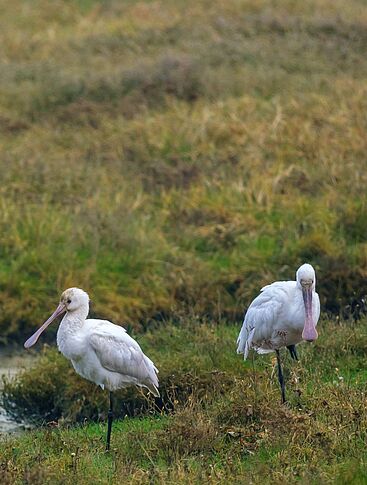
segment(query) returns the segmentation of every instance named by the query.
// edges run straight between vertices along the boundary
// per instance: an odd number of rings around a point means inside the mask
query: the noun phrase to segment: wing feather
[[[136,341],[127,334],[123,328],[111,323],[108,330],[100,327],[95,328],[89,335],[89,342],[101,364],[104,368],[112,372],[115,372],[132,379],[136,384],[145,386],[149,388],[154,395],[159,396],[158,389],[159,385],[157,376],[158,370],[152,361],[145,355]]]
[[[283,307],[286,291],[284,284],[289,282],[279,282],[263,287],[261,292],[253,301],[246,312],[242,327],[237,340],[237,353],[243,353],[245,361],[251,348],[256,348],[257,351],[263,353],[271,350],[257,348],[253,343],[254,339],[259,340],[270,338],[271,334],[271,330],[278,317]]]

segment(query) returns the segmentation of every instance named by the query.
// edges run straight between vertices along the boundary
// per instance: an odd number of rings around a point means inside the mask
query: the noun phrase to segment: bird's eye
[[[71,299],[68,299],[67,302],[69,305],[71,303]]]

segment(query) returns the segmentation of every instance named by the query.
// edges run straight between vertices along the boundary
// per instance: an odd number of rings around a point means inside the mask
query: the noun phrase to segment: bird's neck
[[[75,342],[78,342],[88,313],[88,308],[84,309],[79,309],[75,311],[66,313],[60,324],[57,334],[57,344],[58,348],[62,354],[70,360],[78,358],[79,352],[80,351],[79,346],[75,346]]]
[[[58,350],[68,359],[77,359],[79,355],[79,345],[74,345],[79,342],[85,320],[88,315],[88,308],[85,310],[79,308],[78,310],[72,312],[68,312],[61,321],[56,338]]]
[[[89,310],[88,307],[83,307],[71,312],[67,312],[61,322],[60,326],[67,328],[69,333],[75,332],[81,329],[88,315]]]

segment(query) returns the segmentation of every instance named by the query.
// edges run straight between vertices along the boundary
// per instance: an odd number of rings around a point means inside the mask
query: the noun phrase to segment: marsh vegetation
[[[78,376],[54,349],[45,347],[38,364],[14,381],[5,381],[4,404],[10,413],[50,427],[0,442],[1,483],[119,483],[121,475],[135,483],[270,482],[365,483],[366,469],[365,303],[367,264],[367,228],[366,205],[367,165],[366,10],[358,0],[348,1],[238,0],[96,1],[55,2],[14,0],[1,6],[0,53],[0,343],[23,342],[46,317],[63,289],[76,285],[91,293],[93,314],[126,325],[161,369],[163,401],[155,402],[134,391],[119,395],[121,421],[110,456],[103,455],[103,422],[107,396]],[[261,286],[275,279],[290,279],[304,260],[315,265],[324,317],[316,345],[302,347],[300,365],[287,364],[291,400],[289,407],[280,407],[271,355],[246,364],[233,352],[244,309]],[[54,338],[56,326],[46,335],[50,343]]]
[[[359,1],[344,3],[309,1],[298,4],[285,0],[276,7],[270,1],[243,2],[219,0],[212,2],[63,2],[59,4],[12,2],[1,9],[5,28],[1,30],[0,125],[3,140],[0,149],[0,325],[2,341],[29,333],[45,316],[45,302],[56,301],[61,291],[77,283],[91,294],[95,314],[144,330],[152,321],[181,312],[237,320],[259,287],[273,279],[289,279],[300,263],[310,259],[318,271],[324,310],[337,312],[364,293],[363,284],[366,274],[366,103],[365,16]]]
[[[22,413],[45,426],[16,438],[9,438],[0,443],[3,483],[84,483],[119,484],[122,476],[130,483],[253,483],[320,483],[363,484],[366,476],[367,398],[365,358],[367,346],[366,320],[352,325],[321,320],[320,337],[313,345],[299,345],[300,363],[294,363],[288,356],[285,360],[289,405],[281,406],[276,371],[276,356],[258,356],[246,363],[234,351],[234,342],[238,328],[221,321],[218,325],[188,321],[177,326],[170,323],[139,338],[147,353],[160,363],[163,406],[161,401],[132,390],[116,395],[116,409],[122,419],[115,425],[110,456],[104,454],[108,394],[75,374],[63,357],[48,349],[35,366],[4,387],[6,407],[17,414]]]

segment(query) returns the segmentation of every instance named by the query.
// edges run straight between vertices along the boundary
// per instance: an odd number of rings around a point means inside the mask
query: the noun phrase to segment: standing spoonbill
[[[112,392],[131,385],[135,385],[148,388],[154,396],[159,397],[157,372],[158,371],[154,364],[142,351],[137,342],[126,333],[125,329],[106,320],[94,319],[87,319],[89,311],[89,295],[80,288],[69,288],[62,293],[59,305],[55,311],[45,323],[25,342],[24,347],[29,348],[35,344],[43,331],[48,327],[53,320],[66,312],[60,324],[57,334],[57,345],[59,350],[66,358],[70,360],[76,372],[84,378],[108,390],[110,399],[106,447],[107,452],[110,447],[110,441],[113,417],[113,411]]]
[[[247,310],[237,342],[238,346],[237,353],[242,353],[246,359],[251,348],[260,354],[276,351],[279,383],[281,388],[282,403],[285,403],[285,386],[280,357],[279,349],[287,346],[293,359],[298,360],[296,349],[295,345],[304,340],[312,343],[318,336],[316,328],[320,313],[320,306],[319,297],[315,290],[316,278],[314,268],[309,264],[304,264],[296,271],[296,281],[283,281],[275,282],[262,288],[260,293],[252,302]]]

